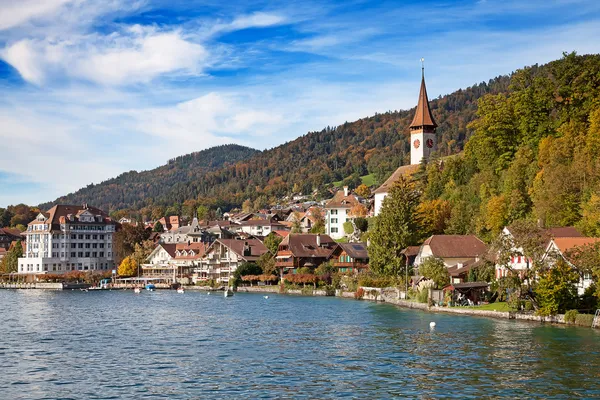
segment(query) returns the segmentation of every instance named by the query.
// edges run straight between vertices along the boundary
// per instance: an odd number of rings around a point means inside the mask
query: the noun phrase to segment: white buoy
[[[268,294],[267,296],[264,296],[264,299],[268,299],[269,298]]]
[[[208,292],[207,295],[210,295],[212,293]]]
[[[434,329],[436,327],[436,323],[434,322],[430,322],[429,326],[430,326],[431,329]]]

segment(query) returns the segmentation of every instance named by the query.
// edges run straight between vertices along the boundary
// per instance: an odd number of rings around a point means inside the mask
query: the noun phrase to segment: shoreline
[[[599,327],[566,323],[563,313],[552,316],[540,316],[533,313],[527,313],[512,311],[502,311],[480,310],[473,308],[430,306],[426,303],[421,303],[400,299],[400,289],[394,288],[379,288],[361,287],[363,293],[362,297],[357,298],[354,292],[345,291],[338,289],[333,292],[320,289],[307,288],[303,290],[299,289],[287,289],[282,293],[279,285],[261,286],[238,287],[236,292],[245,293],[267,293],[287,295],[318,296],[335,297],[391,304],[402,308],[415,309],[427,312],[453,314],[500,319],[516,320],[541,323],[548,323],[558,325],[573,325],[598,329]],[[82,284],[42,283],[9,284],[0,282],[0,289],[53,290],[53,291],[68,290],[87,289],[90,285]],[[185,290],[196,291],[214,291],[214,289],[204,286],[185,285]],[[129,288],[116,287],[111,289],[95,289],[98,290],[125,290]],[[160,290],[170,290],[166,288],[156,288]]]

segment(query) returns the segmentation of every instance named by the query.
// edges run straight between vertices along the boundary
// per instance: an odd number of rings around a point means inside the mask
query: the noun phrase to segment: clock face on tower
[[[420,147],[420,141],[421,140],[417,139],[415,140],[414,140],[413,144],[416,150],[417,149]]]
[[[426,140],[426,145],[428,148],[432,148],[434,144],[433,139],[430,138]]]

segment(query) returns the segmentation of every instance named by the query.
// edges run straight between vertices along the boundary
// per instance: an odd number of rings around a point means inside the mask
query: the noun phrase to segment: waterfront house
[[[56,205],[46,212],[40,212],[33,221],[29,223],[27,229],[24,233],[26,237],[26,245],[24,256],[18,260],[18,273],[23,274],[59,274],[71,271],[109,271],[115,268],[113,248],[114,235],[119,225],[114,221],[102,210],[85,204],[81,206],[69,205]]]
[[[497,264],[495,268],[495,274],[497,279],[508,276],[511,270],[512,271],[519,274],[522,279],[525,277],[526,273],[532,266],[532,260],[530,256],[525,254],[523,248],[514,245],[510,250],[511,256],[508,265],[503,265]],[[548,228],[543,230],[544,239],[546,242],[544,246],[546,249],[552,239],[557,238],[582,237],[583,236],[575,227],[558,227],[554,228]],[[512,243],[514,239],[513,233],[511,231],[511,226],[506,226],[501,233],[507,243]]]
[[[573,266],[566,256],[570,252],[576,251],[579,248],[595,244],[600,242],[600,238],[592,237],[560,237],[556,238],[552,238],[546,248],[542,261],[547,263],[551,267],[555,264],[558,259],[562,259]],[[592,276],[588,271],[582,275],[578,284],[577,285],[578,295],[583,295],[585,291],[593,282]]]
[[[352,214],[352,209],[362,205],[358,196],[350,193],[349,189],[346,185],[342,190],[335,193],[334,197],[327,202],[324,207],[326,214],[325,222],[326,228],[325,232],[333,239],[340,239],[346,236],[344,229],[344,223],[356,217]]]
[[[282,276],[289,271],[293,273],[298,269],[303,267],[316,268],[321,264],[330,260],[338,245],[330,236],[321,234],[296,234],[292,233],[283,239],[279,246],[276,258],[276,265],[280,270]]]
[[[462,273],[467,273],[474,263],[480,261],[487,251],[487,245],[474,235],[432,235],[421,245],[418,253],[415,258],[414,266],[418,271],[418,266],[426,259],[430,257],[438,258],[442,260],[447,268],[455,267]]]
[[[244,262],[255,262],[264,254],[268,252],[267,248],[260,240],[256,239],[238,240],[240,239],[217,239],[207,249],[205,255],[200,261],[198,267],[194,269],[194,274],[193,278],[194,282],[213,280],[219,284],[228,285],[236,269]]]
[[[5,228],[0,228],[0,248],[7,250],[10,248],[12,242],[15,241],[21,240],[22,238],[21,232],[17,229]]]
[[[353,273],[367,270],[369,266],[369,257],[366,243],[339,243],[333,252],[332,257],[335,267],[342,273],[352,272]]]
[[[193,243],[181,243],[159,244],[148,257],[145,263],[141,267],[141,273],[143,277],[154,278],[160,278],[169,281],[179,280],[183,283],[188,283],[187,278],[191,277],[194,269],[199,265],[201,260],[208,248],[210,244],[199,242]]]

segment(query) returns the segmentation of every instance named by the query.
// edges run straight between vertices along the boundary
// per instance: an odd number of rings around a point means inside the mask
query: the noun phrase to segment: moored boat
[[[155,285],[153,284],[147,284],[145,288],[148,291],[154,291],[155,289]]]

